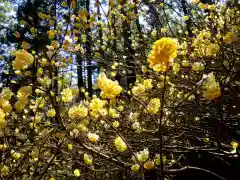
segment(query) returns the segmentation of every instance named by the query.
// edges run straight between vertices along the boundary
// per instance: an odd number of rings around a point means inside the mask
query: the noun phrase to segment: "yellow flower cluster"
[[[2,109],[0,109],[0,127],[1,129],[5,127],[6,126],[5,115]]]
[[[148,149],[144,149],[144,150],[139,152],[139,153],[136,154],[136,156],[138,160],[138,161],[143,162],[147,161],[149,157],[149,153]]]
[[[49,29],[48,34],[49,39],[54,39],[56,35],[57,31],[56,33],[56,30],[50,30]]]
[[[135,164],[131,166],[131,169],[134,173],[135,172],[139,171],[140,167],[140,165],[139,164]]]
[[[226,34],[223,38],[224,43],[229,44],[230,44],[235,41],[236,41],[237,37],[236,33],[232,31],[231,31],[227,33]]]
[[[101,73],[98,78],[97,81],[98,88],[102,89],[101,90],[101,94],[100,94],[102,98],[112,99],[120,95],[121,91],[122,91],[122,87],[119,85],[117,81],[112,81],[112,80],[107,78],[105,74],[106,73]]]
[[[144,163],[144,167],[146,170],[150,170],[154,168],[154,162],[152,161],[148,161]]]
[[[84,160],[84,164],[88,165],[92,165],[92,159],[89,155],[85,154],[84,153],[83,160]]]
[[[204,84],[205,91],[204,92],[204,97],[208,99],[209,100],[215,99],[216,98],[220,96],[221,95],[220,91],[220,87],[218,82],[216,82],[215,77],[213,73],[210,73],[207,78]]]
[[[38,16],[40,19],[49,19],[50,17],[51,16],[44,13],[40,12],[39,11]]]
[[[71,88],[65,88],[67,89],[63,89],[63,91],[61,93],[62,97],[62,101],[66,103],[67,102],[71,102],[73,98],[74,97],[73,92]]]
[[[195,62],[192,67],[192,71],[198,71],[196,72],[204,70],[204,65],[202,63],[196,62]]]
[[[87,117],[88,113],[88,108],[81,104],[80,105],[71,107],[68,112],[69,117],[73,119],[78,118],[82,118]]]
[[[26,50],[27,50],[31,48],[31,45],[25,41],[22,41],[21,47]]]
[[[217,42],[211,42],[212,38],[212,35],[210,31],[202,30],[197,36],[193,42],[193,44],[192,46],[194,47],[195,55],[198,56],[202,57],[205,56],[216,56],[219,51],[220,48]]]
[[[6,113],[10,113],[8,112],[12,111],[12,107],[9,101],[3,101],[3,103],[2,101],[0,105],[1,107],[5,114]]]
[[[77,169],[75,169],[74,172],[74,176],[79,177],[81,175],[79,170]]]
[[[92,142],[97,142],[99,139],[99,135],[98,135],[94,133],[88,133],[88,135],[87,136],[89,141]]]
[[[0,96],[0,106],[4,112],[5,113],[9,113],[12,109],[12,107],[9,101],[11,98],[13,94],[9,88],[4,88],[1,93]]]
[[[16,152],[13,150],[11,150],[11,154],[12,158],[15,158],[13,159],[18,160],[21,156],[21,154],[17,152]]]
[[[85,124],[79,123],[76,128],[79,132],[87,132],[88,130],[88,128],[84,125]]]
[[[17,111],[22,111],[28,103],[28,97],[32,92],[32,87],[30,86],[24,86],[19,89],[17,94],[18,100],[15,104],[15,107]]]
[[[4,165],[0,167],[0,174],[4,174],[9,172],[9,167],[5,165]]]
[[[117,110],[113,108],[109,108],[109,116],[113,118],[119,118],[120,116],[120,115],[117,111]]]
[[[3,88],[3,89],[0,95],[0,98],[6,100],[10,100],[13,94],[11,90],[8,88]]]
[[[105,107],[104,109],[104,107],[106,103],[106,101],[104,101],[98,98],[93,98],[90,103],[88,107],[90,111],[90,115],[93,117],[98,118],[100,114],[101,115],[103,116],[107,114],[107,111]]]
[[[118,136],[114,141],[114,144],[117,150],[117,151],[122,152],[126,151],[127,150],[127,146],[125,142],[123,141],[121,137]]]
[[[152,113],[150,114],[155,114],[159,111],[160,105],[160,99],[158,98],[154,98],[150,100],[148,105],[147,108],[148,112]]]
[[[177,56],[178,44],[177,40],[175,39],[164,37],[155,42],[150,53],[148,57],[149,66],[155,70],[153,71],[158,71],[156,72],[162,71],[166,71],[167,67],[172,64],[174,58]]]
[[[56,113],[54,109],[50,109],[49,111],[48,109],[47,116],[49,117],[53,117],[57,114]]]
[[[137,96],[141,96],[144,95],[144,94],[146,90],[145,86],[143,84],[139,84],[135,86],[132,88],[132,91],[133,95]]]
[[[147,79],[143,80],[144,81],[137,83],[134,87],[133,85],[132,91],[133,95],[137,96],[138,97],[143,96],[141,97],[145,97],[142,95],[145,95],[145,92],[148,90],[152,89],[153,85],[152,84],[152,80],[150,79]]]
[[[16,57],[12,64],[13,65],[13,69],[16,70],[23,70],[25,69],[34,62],[34,56],[33,58],[32,54],[29,53],[25,50],[16,50],[18,51],[14,51],[12,54]]]
[[[151,79],[147,79],[143,81],[143,84],[146,89],[152,89],[153,85],[152,84],[152,80]]]

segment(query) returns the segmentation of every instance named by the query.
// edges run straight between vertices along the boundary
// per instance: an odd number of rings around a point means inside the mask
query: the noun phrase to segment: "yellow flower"
[[[0,150],[6,150],[8,147],[6,144],[0,144]]]
[[[32,87],[30,86],[24,86],[20,88],[17,93],[18,94],[18,98],[23,98],[31,94],[32,94]]]
[[[189,66],[189,62],[185,60],[182,61],[182,66],[184,67],[188,67]]]
[[[140,165],[139,164],[135,164],[131,166],[131,169],[134,173],[135,172],[139,171],[140,167]]]
[[[101,90],[101,94],[100,94],[102,98],[113,99],[118,96],[119,96],[122,90],[122,87],[119,85],[117,81],[112,81],[112,80],[107,78],[105,74],[106,73],[101,73],[98,78],[97,80],[97,84],[98,86]]]
[[[147,161],[149,157],[149,153],[148,149],[144,149],[144,150],[139,152],[139,153],[136,154],[137,159],[141,162],[143,162]]]
[[[14,71],[15,70],[21,70],[25,69],[34,62],[34,56],[33,58],[32,54],[29,53],[25,50],[18,50],[12,53],[15,57],[16,57],[14,61],[12,63]]]
[[[68,144],[68,150],[72,150],[73,147],[72,144]]]
[[[144,168],[148,170],[150,170],[154,168],[154,162],[152,161],[148,161],[144,163]]]
[[[79,177],[80,175],[80,171],[77,169],[75,169],[74,172],[74,176]]]
[[[123,152],[127,150],[127,146],[125,142],[123,141],[121,137],[118,136],[114,141],[114,144],[116,148],[119,152]]]
[[[152,80],[151,79],[147,79],[143,81],[143,85],[144,85],[146,89],[151,89],[153,87],[152,84]]]
[[[173,70],[174,74],[178,73],[179,69],[180,69],[180,65],[178,63],[174,63],[173,66]]]
[[[181,18],[185,21],[189,20],[189,16],[184,16]]]
[[[18,160],[21,156],[21,154],[16,152],[13,150],[11,150],[11,156],[16,160]]]
[[[3,88],[2,93],[1,91],[0,97],[7,101],[10,100],[13,94],[11,90],[8,88]]]
[[[122,106],[118,106],[117,109],[118,111],[122,112],[124,109],[125,108],[121,105]]]
[[[233,148],[234,149],[238,148],[238,143],[233,141],[232,143],[231,141],[231,144]]]
[[[192,45],[194,48],[195,53],[196,51],[196,55],[201,57],[204,56],[216,56],[219,51],[220,48],[217,42],[213,42],[210,40],[214,38],[212,38],[212,33],[209,31],[204,30],[200,32],[194,40]]]
[[[97,111],[98,112],[103,109],[104,105],[105,107],[106,102],[98,98],[93,98],[90,103],[89,106],[89,110],[93,111]]]
[[[210,5],[209,4],[207,8],[210,10],[214,11],[216,9],[216,5],[214,4]]]
[[[9,171],[9,167],[5,165],[2,165],[4,166],[0,167],[1,168],[0,173],[3,174],[10,172]]]
[[[10,101],[4,101],[1,103],[2,109],[4,112],[5,113],[9,113],[12,109],[12,107],[10,103],[8,102]]]
[[[61,93],[63,102],[68,102],[72,101],[73,97],[72,89],[70,88],[65,88],[67,89],[63,89],[63,91]]]
[[[50,17],[50,15],[45,14],[41,12],[39,12],[38,15],[39,18],[42,19],[49,19]]]
[[[78,118],[82,118],[87,117],[88,113],[88,108],[81,104],[80,105],[71,107],[68,112],[69,117],[73,119]]]
[[[200,0],[191,0],[191,3],[196,4],[200,2]]]
[[[50,30],[49,29],[48,34],[49,39],[54,39],[56,35],[57,31],[55,30]]]
[[[117,128],[118,126],[119,128],[120,123],[119,125],[119,121],[114,121],[113,123],[113,127]]]
[[[48,109],[47,116],[49,117],[53,117],[57,114],[56,113],[54,109],[50,109],[49,111]]]
[[[88,140],[91,142],[97,142],[99,139],[99,135],[98,135],[94,133],[88,133],[87,137],[88,135]]]
[[[204,92],[204,97],[208,99],[209,100],[215,99],[216,98],[220,96],[221,95],[220,90],[220,88],[219,83],[216,82],[215,77],[213,73],[210,73],[207,78],[204,84],[205,91]]]
[[[157,33],[156,29],[152,29],[154,30],[151,32],[151,36],[154,40],[156,37]]]
[[[145,73],[147,72],[147,67],[143,65],[141,68],[142,72]]]
[[[154,160],[154,161],[156,165],[160,165],[160,155],[158,154],[156,154]],[[166,160],[166,156],[163,156],[163,164],[165,164],[167,159]]]
[[[92,165],[92,159],[89,155],[85,154],[84,153],[83,159],[85,164],[88,165]]]
[[[141,96],[145,93],[146,89],[144,85],[142,84],[138,84],[138,85],[133,87],[132,90],[133,95],[137,96]]]
[[[113,118],[119,118],[120,116],[118,112],[115,110],[117,109],[109,108],[109,116]]]
[[[195,62],[192,67],[192,71],[200,71],[204,70],[204,65],[202,63],[196,62]]]
[[[223,38],[224,43],[229,44],[230,44],[235,41],[236,41],[237,37],[236,33],[234,32],[228,32]]]
[[[207,9],[208,5],[203,3],[199,3],[199,8],[203,10],[206,9]]]
[[[164,33],[168,32],[167,31],[167,29],[165,28],[161,28],[161,32]]]
[[[2,109],[0,109],[0,121],[3,121],[5,117],[5,115]]]
[[[77,130],[81,132],[88,132],[88,129],[84,124],[80,123],[77,125]]]
[[[160,99],[158,98],[155,98],[151,99],[147,107],[147,109],[151,114],[155,114],[159,111],[160,105]]]
[[[30,49],[31,45],[30,47],[30,44],[25,41],[23,41],[21,45],[22,48],[26,50]]]
[[[178,43],[176,39],[175,39],[164,37],[155,42],[150,53],[148,57],[149,66],[155,70],[153,71],[165,71],[168,65],[172,65],[170,64],[174,61],[173,60],[177,55]]]

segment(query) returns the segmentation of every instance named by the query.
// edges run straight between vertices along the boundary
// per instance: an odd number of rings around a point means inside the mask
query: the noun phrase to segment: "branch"
[[[170,174],[174,174],[187,170],[195,170],[205,172],[214,176],[222,180],[226,180],[226,179],[215,173],[209,170],[197,167],[191,166],[186,166],[180,169],[173,169],[165,170],[166,173]],[[158,170],[160,169],[155,169]]]

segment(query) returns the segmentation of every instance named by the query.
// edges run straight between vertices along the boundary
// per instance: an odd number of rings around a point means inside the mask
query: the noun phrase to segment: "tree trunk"
[[[87,18],[87,24],[86,33],[87,37],[86,48],[87,67],[87,81],[89,97],[92,97],[93,92],[92,83],[92,65],[91,60],[92,62],[91,55],[91,37],[90,33],[91,31],[90,24],[89,19],[90,21],[90,8],[89,10],[90,4],[90,0],[86,0],[86,8],[88,13]]]
[[[131,45],[132,43],[131,38],[130,40],[131,34],[130,24],[126,18],[123,22],[122,26],[123,29],[122,34],[124,41],[125,53],[127,56],[126,63],[129,68],[127,70],[127,84],[129,88],[129,85],[134,83],[136,79],[136,74],[135,69],[136,69],[133,55],[134,57],[135,52]],[[122,7],[121,12],[124,16],[126,16],[126,12]],[[122,1],[121,5],[123,6],[126,1]]]

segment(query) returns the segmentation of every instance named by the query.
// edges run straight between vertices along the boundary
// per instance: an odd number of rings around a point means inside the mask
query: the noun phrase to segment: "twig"
[[[226,179],[215,173],[209,170],[197,167],[191,166],[186,166],[180,169],[173,169],[165,170],[166,173],[170,174],[174,174],[187,170],[193,170],[202,171],[212,175],[216,177],[217,177],[222,180],[226,180]]]

